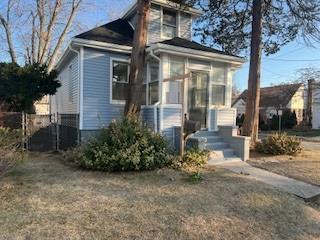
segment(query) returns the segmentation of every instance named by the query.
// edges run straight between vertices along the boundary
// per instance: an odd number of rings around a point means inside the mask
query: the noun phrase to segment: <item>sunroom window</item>
[[[112,72],[112,100],[118,101],[122,101],[126,100],[128,92],[129,69],[129,63],[120,61],[113,61]]]
[[[211,89],[211,93],[212,105],[225,105],[225,89],[226,91],[225,85],[220,85],[212,84]]]
[[[172,82],[167,82],[166,95],[166,103],[169,104],[177,104],[181,103],[181,82],[175,81],[170,81]],[[171,56],[170,59],[170,67],[169,65],[170,71],[170,77],[175,77],[179,76],[184,75],[185,69],[184,60],[183,58]]]
[[[149,98],[148,100],[149,104],[154,104],[159,101],[158,97],[159,89],[159,78],[158,80],[159,72],[159,66],[158,62],[154,61],[150,61],[149,64],[149,74],[150,78],[149,87],[149,92],[148,96]]]
[[[226,91],[226,65],[224,64],[218,64],[216,63],[213,69],[213,82],[211,86],[210,85],[211,95],[211,104],[214,106],[221,106],[225,105]]]
[[[172,38],[176,37],[177,29],[177,16],[176,12],[164,9],[163,10],[162,30],[162,34],[164,38]]]

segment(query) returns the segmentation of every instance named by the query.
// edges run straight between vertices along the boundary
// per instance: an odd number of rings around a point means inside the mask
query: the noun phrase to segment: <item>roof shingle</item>
[[[116,44],[130,46],[132,45],[134,31],[132,27],[128,21],[123,19],[120,19],[113,21],[104,25],[94,28],[88,31],[78,35],[74,37],[89,40],[99,41],[104,42]]]

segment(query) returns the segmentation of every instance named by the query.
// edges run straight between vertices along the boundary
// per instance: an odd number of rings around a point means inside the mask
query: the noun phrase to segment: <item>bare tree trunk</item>
[[[11,1],[9,0],[8,2],[7,13],[6,20],[0,13],[0,22],[3,26],[5,31],[7,43],[8,45],[8,51],[10,55],[11,59],[13,63],[17,63],[17,59],[15,50],[13,45],[12,32],[11,27],[9,21],[10,17],[11,5]]]
[[[41,54],[43,51],[43,49],[45,41],[44,37],[45,35],[44,29],[45,23],[45,1],[43,0],[37,0],[37,13],[39,21],[39,32],[38,47],[37,62],[40,63]]]
[[[315,82],[313,79],[309,79],[311,80],[308,80],[307,98],[307,105],[306,118],[306,122],[308,126],[312,126],[312,111],[313,95],[313,86]]]
[[[262,32],[263,10],[263,0],[253,0],[253,7],[252,32],[251,41],[250,64],[248,86],[248,91],[246,105],[246,110],[245,119],[243,125],[243,135],[251,137],[252,144],[256,142],[258,137],[259,110],[260,94],[260,71],[261,65],[262,43]]]
[[[126,102],[125,109],[125,115],[137,115],[140,113],[141,105],[141,99],[143,86],[143,70],[145,63],[145,51],[147,39],[148,26],[150,9],[150,0],[138,0],[137,7],[137,11],[138,17],[135,29],[133,43],[130,68],[129,85],[128,98]]]
[[[53,30],[53,28],[57,20],[58,13],[61,6],[61,0],[56,0],[51,14],[50,15],[50,19],[48,24],[47,29],[43,37],[44,37],[44,43],[42,51],[40,54],[40,58],[39,61],[40,63],[44,63],[45,61],[45,55],[48,51],[49,45],[50,44]]]

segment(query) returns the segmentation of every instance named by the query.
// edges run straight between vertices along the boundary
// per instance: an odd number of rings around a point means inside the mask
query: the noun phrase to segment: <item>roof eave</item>
[[[109,50],[117,52],[130,53],[131,53],[132,47],[130,46],[117,44],[104,42],[92,40],[83,39],[77,38],[73,38],[72,41],[72,43],[79,45],[84,46],[101,49]]]
[[[154,51],[155,53],[160,52],[172,53],[176,55],[180,55],[187,56],[195,58],[199,58],[203,59],[220,61],[221,62],[230,63],[236,68],[240,67],[242,64],[246,62],[246,60],[242,58],[233,56],[215,53],[198,50],[194,49],[175,46],[170,45],[161,43],[156,43],[147,49],[147,52]]]

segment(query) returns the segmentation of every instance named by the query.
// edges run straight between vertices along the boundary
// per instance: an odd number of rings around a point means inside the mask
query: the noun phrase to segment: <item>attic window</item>
[[[163,10],[162,30],[162,34],[164,38],[172,38],[176,37],[177,27],[177,16],[176,12],[164,9]]]

